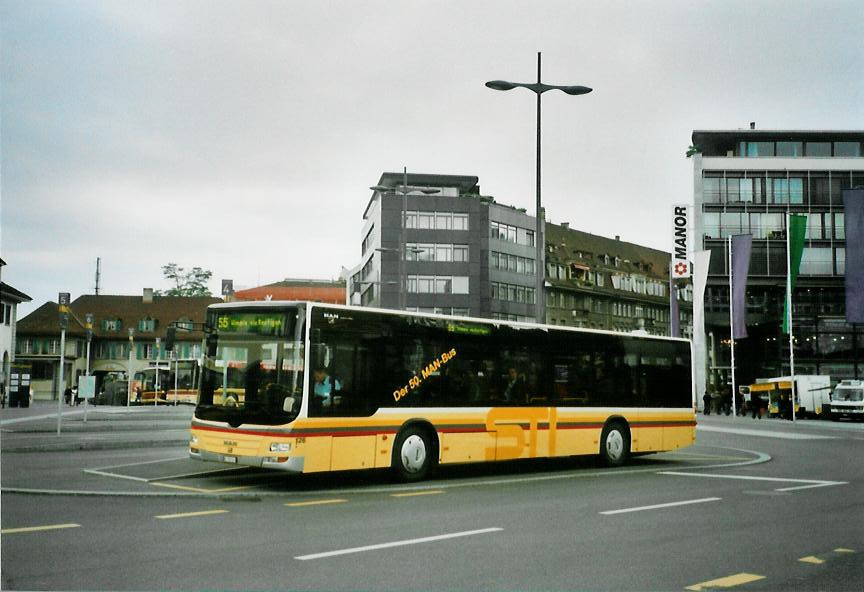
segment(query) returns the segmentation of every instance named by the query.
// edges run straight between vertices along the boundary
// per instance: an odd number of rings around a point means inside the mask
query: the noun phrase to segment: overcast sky
[[[524,89],[501,93],[483,87],[486,80],[536,81],[536,52],[543,51],[543,82],[592,86],[595,92],[578,98],[551,92],[543,97],[543,199],[550,221],[670,251],[670,205],[692,200],[692,163],[684,157],[694,129],[736,129],[755,121],[760,129],[864,129],[862,2],[728,1],[396,2],[255,1],[2,1],[2,49],[2,236],[3,280],[35,299],[19,310],[19,318],[64,290],[76,297],[93,292],[96,258],[102,257],[102,294],[139,294],[144,287],[167,289],[160,267],[169,262],[213,271],[212,291],[218,294],[220,278],[233,278],[237,287],[250,287],[292,277],[331,278],[359,262],[363,210],[382,171],[478,175],[482,192],[503,203],[534,210],[535,96]]]

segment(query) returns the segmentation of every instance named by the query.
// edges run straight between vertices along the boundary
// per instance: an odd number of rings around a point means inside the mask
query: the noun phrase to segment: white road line
[[[503,528],[495,527],[490,528],[468,531],[447,534],[392,542],[344,549],[334,551],[298,556],[294,558],[303,561],[363,552],[388,548],[407,546],[417,544],[444,540],[502,531]]]
[[[127,467],[144,465],[149,464],[156,464],[165,462],[169,462],[177,460],[185,460],[189,459],[188,454],[187,456],[177,457],[172,457],[164,459],[160,459],[133,463],[129,463],[104,467],[99,467],[91,470],[104,471],[111,469],[122,468]]]
[[[799,433],[768,430],[764,430],[741,428],[720,427],[716,426],[698,425],[696,430],[711,432],[716,432],[755,436],[773,438],[799,440],[812,440],[837,439],[841,436],[826,436],[814,434]]]
[[[789,478],[782,478],[740,475],[712,474],[668,471],[657,472],[664,475],[699,477],[729,479],[775,482],[794,483],[803,483],[808,485],[778,489],[774,491],[793,491],[793,490],[849,484],[846,482]]]
[[[675,502],[623,509],[599,512],[602,515],[611,515],[664,508],[687,505],[717,501],[719,501],[723,498],[715,497],[705,498],[700,499]]]

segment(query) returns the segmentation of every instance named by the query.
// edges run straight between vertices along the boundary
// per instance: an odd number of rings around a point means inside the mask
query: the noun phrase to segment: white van
[[[853,419],[864,420],[864,381],[860,380],[844,380],[835,387],[831,397],[831,419],[835,421],[843,417],[848,417]]]

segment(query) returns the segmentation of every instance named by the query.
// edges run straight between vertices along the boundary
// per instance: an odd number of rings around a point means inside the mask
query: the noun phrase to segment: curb
[[[107,442],[59,442],[48,444],[40,444],[5,447],[0,448],[0,453],[63,452],[108,450],[161,447],[188,445],[188,437],[183,439],[171,440],[129,441]]]

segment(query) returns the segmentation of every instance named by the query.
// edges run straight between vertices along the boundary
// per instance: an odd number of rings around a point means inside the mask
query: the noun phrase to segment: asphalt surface
[[[160,409],[104,412],[99,424],[90,411],[86,427],[75,433],[76,415],[68,417],[70,447],[36,451],[40,438],[47,447],[57,445],[50,421],[36,419],[9,423],[8,409],[0,413],[2,456],[2,589],[131,590],[135,589],[522,590],[654,590],[713,589],[764,590],[864,590],[864,462],[864,424],[701,417],[697,445],[678,452],[640,458],[619,469],[600,469],[591,459],[503,463],[442,468],[431,480],[409,487],[392,483],[387,472],[338,473],[322,476],[292,476],[199,463],[186,458],[186,434],[176,443],[191,409]],[[75,435],[88,446],[75,448]]]

